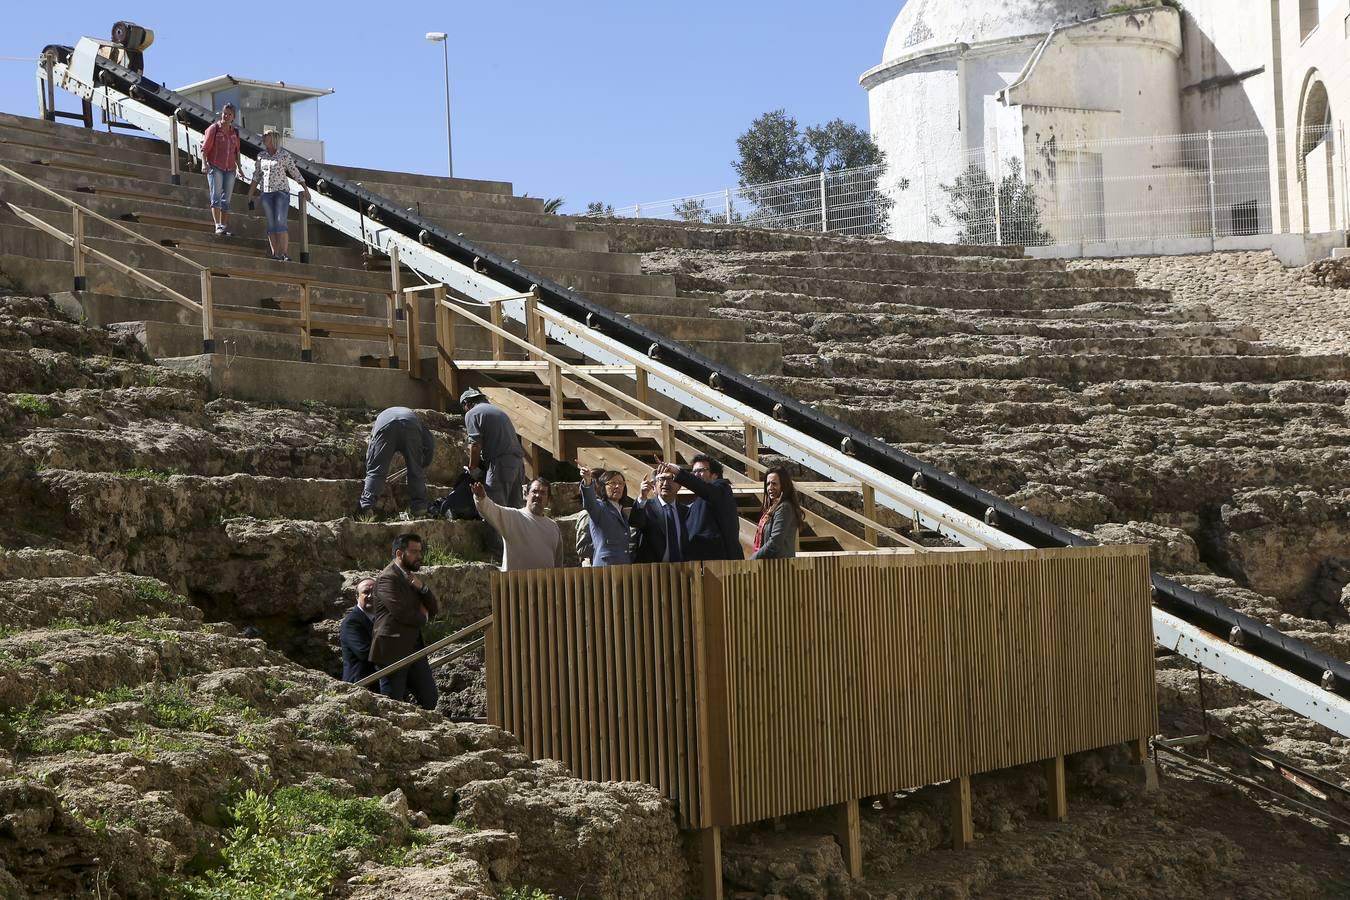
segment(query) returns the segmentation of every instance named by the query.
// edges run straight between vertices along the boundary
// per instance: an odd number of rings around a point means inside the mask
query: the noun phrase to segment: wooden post
[[[1137,764],[1141,764],[1148,759],[1148,737],[1141,737],[1127,742],[1127,745],[1130,755],[1132,761]]]
[[[663,419],[661,422],[661,437],[662,459],[666,462],[677,463],[677,453],[673,425],[668,421]]]
[[[744,426],[744,432],[745,452],[747,457],[757,463],[760,459],[759,434],[758,428],[755,425],[746,423]],[[753,472],[747,471],[747,475],[753,475]]]
[[[72,213],[73,286],[73,291],[86,291],[87,280],[86,275],[86,260],[84,246],[85,223],[82,209],[73,206]]]
[[[445,366],[442,382],[449,399],[450,408],[458,410],[458,401],[460,390],[459,376],[455,360],[456,352],[456,317],[458,312],[452,304],[446,302],[446,289],[442,284],[437,290],[438,302],[443,306],[443,328],[441,356]]]
[[[442,283],[436,286],[433,292],[434,314],[434,330],[437,365],[437,404],[441,412],[451,409],[458,396],[453,394],[448,400],[446,394],[451,394],[450,385],[453,380],[453,370],[446,352],[447,344],[453,344],[453,340],[447,341],[446,336],[447,326],[453,329],[452,313],[446,307],[446,286]]]
[[[1052,820],[1062,822],[1067,820],[1067,799],[1064,757],[1060,755],[1044,761],[1045,773],[1047,784],[1047,814]]]
[[[850,875],[854,880],[862,878],[862,852],[860,818],[860,807],[858,799],[851,799],[835,806],[834,810],[836,818],[833,832],[840,846],[843,858]]]
[[[554,363],[549,363],[548,371],[550,398],[551,439],[552,444],[550,451],[556,460],[563,461],[567,459],[567,450],[564,445],[564,434],[560,427],[564,414],[564,401],[562,372],[561,367]]]
[[[640,402],[645,404],[649,403],[649,387],[648,374],[646,370],[639,367],[636,371],[636,399]]]
[[[973,843],[974,835],[972,813],[971,784],[969,776],[959,776],[950,782],[951,800],[951,815],[952,847],[956,850],[964,849]]]
[[[406,315],[405,308],[405,299],[401,285],[401,272],[398,245],[391,243],[389,249],[389,253],[391,272],[391,290],[395,300],[395,317],[398,318]]]
[[[312,345],[312,320],[311,289],[308,284],[301,284],[301,362],[313,362]]]
[[[702,874],[702,900],[723,900],[722,859],[720,827],[715,826],[700,829],[699,833]]]
[[[201,307],[203,334],[203,353],[210,354],[215,352],[213,295],[212,276],[210,269],[203,269],[200,276],[201,286]]]
[[[537,286],[532,286],[525,301],[526,305],[525,311],[527,338],[530,344],[542,350],[546,347],[545,332],[542,321],[537,313],[539,292]]]
[[[405,297],[405,320],[406,350],[408,358],[408,371],[411,378],[421,379],[420,334],[420,300],[417,294],[410,294]]]
[[[395,293],[391,291],[386,295],[387,301],[386,319],[387,335],[387,346],[388,368],[397,369],[400,365],[398,354],[395,310],[398,300]]]
[[[300,262],[306,264],[310,263],[310,247],[308,201],[306,193],[302,193],[299,198],[300,240]]]
[[[876,515],[875,488],[869,484],[864,484],[862,488],[863,514],[869,521],[875,521]],[[864,540],[874,546],[878,544],[878,534],[876,529],[869,525],[864,528]]]
[[[491,335],[492,359],[496,361],[501,361],[505,359],[505,338],[494,331]],[[497,328],[504,328],[504,319],[501,302],[493,302],[489,304],[490,322]]]
[[[179,123],[176,115],[171,115],[169,124],[170,130],[170,174],[171,184],[176,185],[181,184],[179,152]]]

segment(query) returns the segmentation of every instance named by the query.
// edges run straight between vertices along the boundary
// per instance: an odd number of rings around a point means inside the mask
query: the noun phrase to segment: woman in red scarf
[[[754,538],[752,559],[769,559],[794,557],[797,551],[799,526],[802,518],[800,503],[790,473],[782,466],[772,466],[764,475],[763,507]]]

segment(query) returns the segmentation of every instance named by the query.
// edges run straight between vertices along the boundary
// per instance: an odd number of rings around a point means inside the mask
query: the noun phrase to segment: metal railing
[[[985,147],[921,162],[904,170],[893,164],[858,168],[606,210],[605,215],[859,235],[887,235],[893,238],[980,245],[1016,244],[1025,246],[1122,240],[1203,238],[1336,231],[1350,224],[1350,167],[1344,135],[1327,125],[1268,133],[1262,130],[1212,132],[1072,142],[1054,141],[1014,149]]]
[[[493,616],[487,616],[446,637],[436,641],[354,683],[358,687],[367,687],[392,674],[440,650],[458,643],[475,634],[483,635],[454,649],[450,652],[429,662],[430,667],[435,669],[478,649],[485,646],[487,640],[486,635],[493,627]]]

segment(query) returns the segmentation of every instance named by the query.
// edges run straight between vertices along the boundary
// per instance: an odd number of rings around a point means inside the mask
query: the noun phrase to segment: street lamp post
[[[447,145],[448,175],[453,178],[453,159],[450,102],[450,86],[448,62],[448,49],[447,32],[428,32],[425,36],[428,41],[442,44],[444,61],[444,75]]]

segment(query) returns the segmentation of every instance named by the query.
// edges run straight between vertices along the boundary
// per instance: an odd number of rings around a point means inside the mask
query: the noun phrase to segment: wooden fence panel
[[[490,719],[517,734],[532,756],[560,758],[584,779],[646,781],[674,800],[685,827],[730,826],[1137,739],[1157,732],[1147,551],[1135,546],[1067,550],[819,557],[792,560],[551,570],[503,575],[494,586],[495,629],[488,658]]]

